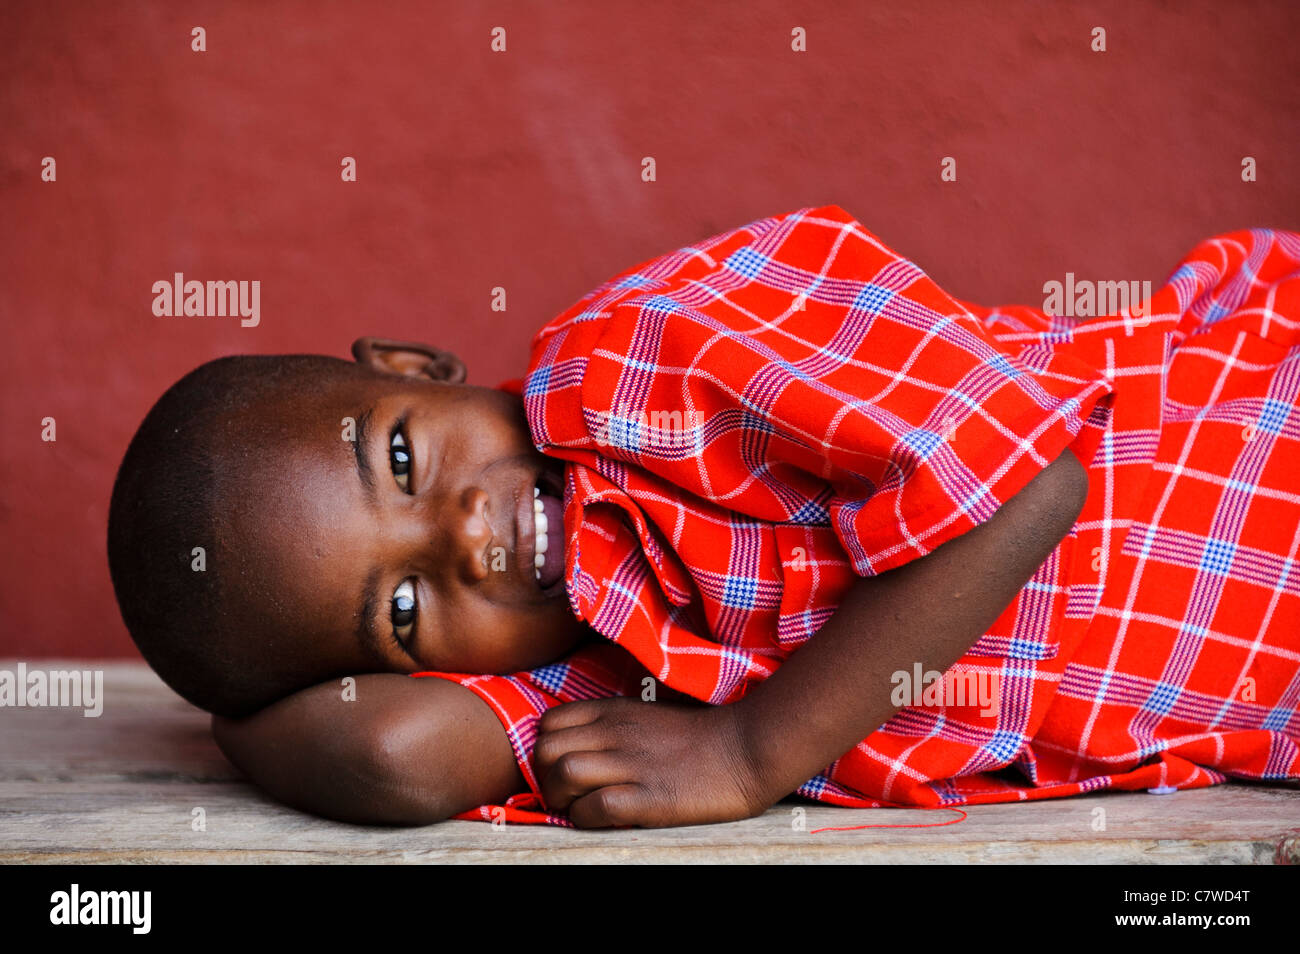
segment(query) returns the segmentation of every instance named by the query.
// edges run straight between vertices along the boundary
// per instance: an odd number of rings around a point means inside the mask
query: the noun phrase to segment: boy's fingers
[[[597,751],[570,751],[561,756],[540,781],[541,794],[547,809],[553,812],[567,812],[575,800],[603,786],[624,782],[628,778],[625,759],[617,753]]]
[[[570,819],[577,828],[588,828],[637,825],[645,793],[640,785],[631,783],[606,786],[575,800],[569,810]]]
[[[610,700],[582,700],[563,704],[548,709],[541,717],[538,724],[539,731],[546,732],[556,731],[589,723],[598,718]]]
[[[561,757],[568,753],[584,751],[597,752],[609,750],[611,746],[598,726],[589,723],[570,728],[540,733],[534,746],[533,757],[534,766],[540,777],[551,770]]]

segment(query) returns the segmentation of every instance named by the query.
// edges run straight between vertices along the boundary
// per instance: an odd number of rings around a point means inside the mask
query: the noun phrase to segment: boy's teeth
[[[540,580],[540,570],[545,564],[545,556],[549,547],[549,524],[540,495],[540,487],[535,484],[533,501],[535,520],[534,526],[535,534],[534,563],[535,577]]]

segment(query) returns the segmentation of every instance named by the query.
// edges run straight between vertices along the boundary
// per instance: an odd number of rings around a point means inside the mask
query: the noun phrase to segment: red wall
[[[1197,239],[1242,226],[1300,227],[1300,91],[1293,60],[1300,13],[1291,2],[861,4],[529,3],[7,3],[0,7],[0,316],[5,340],[0,369],[0,655],[133,655],[113,602],[103,547],[111,478],[135,426],[164,387],[204,359],[233,352],[320,351],[342,355],[359,333],[428,340],[461,352],[479,384],[522,373],[530,331],[611,274],[651,256],[760,217],[811,205],[839,203],[960,298],[987,303],[1042,300],[1042,282],[1076,276],[1158,282]],[[151,285],[180,271],[193,278],[261,280],[261,326],[243,330],[236,320],[154,317]],[[340,158],[357,157],[359,182],[340,182]],[[957,157],[958,182],[939,181],[940,157]],[[1258,161],[1258,182],[1242,183],[1239,163],[1248,154]],[[508,289],[508,313],[489,310],[490,288]],[[489,31],[506,27],[507,53],[491,53]],[[658,181],[640,181],[641,157],[656,157]],[[807,53],[790,51],[792,27],[807,28]],[[40,181],[41,157],[56,157],[57,182]],[[191,27],[207,29],[207,53],[190,50]],[[1107,52],[1090,51],[1092,27],[1107,29]],[[41,442],[41,418],[57,419],[57,442]]]

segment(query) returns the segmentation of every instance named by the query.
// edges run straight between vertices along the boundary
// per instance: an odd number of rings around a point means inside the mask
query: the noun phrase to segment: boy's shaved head
[[[243,470],[263,455],[266,442],[256,419],[256,407],[289,394],[308,392],[332,375],[356,373],[358,366],[340,359],[314,355],[234,356],[213,360],[186,375],[161,397],[138,429],[119,470],[110,505],[108,540],[110,570],[123,619],[146,660],[174,690],[200,708],[228,716],[255,710],[282,693],[285,675],[258,664],[255,639],[238,639],[238,628],[249,623],[239,591],[258,590],[258,581],[245,575],[246,561],[221,542],[231,509],[241,505],[238,492]],[[230,437],[246,426],[244,446],[235,452]]]
[[[540,485],[556,525],[563,467],[535,451],[518,396],[465,384],[459,359],[427,347],[364,339],[355,345],[356,363],[318,355],[234,356],[206,363],[174,384],[148,413],[127,450],[113,490],[108,529],[109,567],[124,621],[147,662],[178,694],[209,712],[239,718],[307,685],[358,672],[513,672],[552,661],[571,649],[585,631],[569,609],[553,552],[540,582],[533,573],[532,487]],[[556,552],[562,545],[561,525],[547,535]]]

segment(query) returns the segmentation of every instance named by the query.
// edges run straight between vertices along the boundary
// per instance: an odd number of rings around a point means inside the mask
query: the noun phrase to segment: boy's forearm
[[[1088,476],[1068,449],[985,523],[903,567],[857,581],[828,623],[783,663],[779,670],[732,706],[761,798],[770,805],[808,780],[888,720],[900,708],[891,702],[891,675],[920,663],[926,668],[944,672],[964,654],[992,624],[1074,524],[1086,496]]]
[[[213,735],[228,758],[266,792],[288,805],[323,816],[356,823],[427,824],[481,804],[499,801],[525,788],[501,723],[481,699],[457,683],[435,678],[416,679],[396,674],[357,675],[354,700],[344,700],[340,682],[331,682],[300,691],[242,720],[213,717]]]

